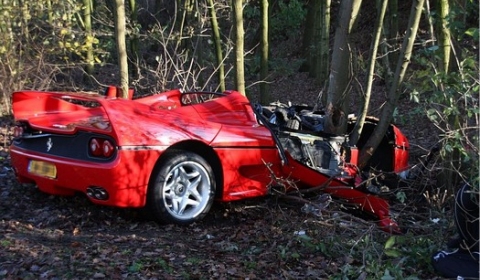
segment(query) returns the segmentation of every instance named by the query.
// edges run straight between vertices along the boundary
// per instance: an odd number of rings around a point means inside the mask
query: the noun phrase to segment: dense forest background
[[[423,164],[430,149],[437,147],[438,151],[418,179],[392,194],[409,234],[401,237],[389,237],[350,217],[350,230],[341,227],[346,218],[333,210],[322,229],[322,224],[303,224],[303,216],[292,218],[288,211],[270,201],[259,203],[271,212],[264,217],[250,205],[237,205],[216,210],[217,221],[194,226],[195,232],[212,232],[230,242],[214,248],[217,254],[238,255],[235,271],[217,267],[194,252],[186,267],[199,266],[200,270],[181,269],[181,278],[205,275],[224,277],[279,277],[292,278],[309,270],[312,277],[392,279],[397,278],[433,278],[429,263],[430,254],[442,245],[453,232],[451,217],[453,196],[458,186],[464,183],[479,187],[479,5],[478,0],[447,0],[377,1],[343,0],[332,1],[284,0],[217,1],[209,0],[68,0],[0,0],[0,81],[3,148],[0,155],[4,170],[8,170],[8,146],[11,135],[11,92],[22,89],[103,92],[108,85],[135,88],[135,98],[171,89],[221,91],[225,89],[238,89],[254,101],[265,103],[277,100],[319,105],[327,111],[378,116],[387,123],[394,121],[405,130],[412,143],[412,164]],[[171,237],[164,236],[147,224],[135,220],[135,215],[94,208],[81,201],[56,201],[64,210],[55,205],[41,206],[46,197],[18,188],[9,171],[2,171],[1,221],[3,238],[0,243],[11,255],[0,255],[0,277],[33,278],[48,271],[53,261],[46,252],[57,252],[62,260],[69,255],[70,261],[65,267],[73,266],[71,245],[91,243],[96,246],[97,257],[85,253],[74,266],[87,278],[110,278],[112,274],[107,265],[98,269],[88,263],[111,251],[118,253],[119,263],[112,261],[115,272],[146,278],[145,268],[164,272],[149,277],[165,277],[181,265],[161,252],[155,251],[147,241],[133,241],[126,235],[116,236],[122,232],[153,234],[155,242],[172,242]],[[160,257],[154,260],[117,244],[119,250],[103,250],[100,240],[109,244],[111,235]],[[15,210],[14,202],[4,198],[27,195],[29,204],[49,212],[49,216],[25,210],[25,216]],[[207,250],[196,241],[188,241],[189,229],[170,227],[165,231],[185,236],[180,243]],[[53,243],[60,231],[68,233],[81,228],[86,240],[67,237],[59,244]],[[43,242],[44,247],[32,247],[6,235],[11,232]],[[265,255],[269,263],[257,262],[255,250],[264,246],[266,241],[274,253]],[[92,228],[103,228],[114,224],[113,231],[95,241],[88,240],[99,233]],[[294,237],[280,234],[305,228],[308,234]],[[62,269],[56,267],[51,275],[70,278]],[[29,249],[45,257],[41,263],[27,253]],[[85,210],[90,214],[78,217],[71,213],[74,208]],[[236,243],[239,232],[236,227],[245,233],[242,240],[251,245]],[[226,216],[241,224],[221,224]],[[179,255],[190,255],[185,247],[179,247]],[[284,270],[267,269],[273,263]],[[235,239],[224,231],[236,231]],[[66,216],[70,225],[61,225]],[[333,130],[342,129],[341,121]]]

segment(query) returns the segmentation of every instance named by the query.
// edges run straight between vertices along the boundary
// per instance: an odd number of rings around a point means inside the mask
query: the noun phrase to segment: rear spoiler
[[[59,92],[37,91],[17,91],[12,94],[12,99],[14,116],[16,120],[25,119],[30,117],[53,113],[59,113],[76,111],[85,109],[84,104],[76,104],[71,102],[72,98],[78,101],[102,102],[100,101],[106,98],[122,98],[122,90],[119,88],[114,86],[110,86],[106,88],[104,95],[94,92]],[[133,100],[134,89],[129,89],[127,99]]]
[[[52,114],[77,111],[85,110],[87,108],[80,104],[72,103],[71,100],[74,99],[79,101],[92,102],[98,102],[99,99],[104,99],[105,97],[96,93],[87,93],[55,92],[33,91],[17,91],[12,94],[12,106],[15,120],[20,120],[27,119],[31,117],[36,117],[48,114]]]

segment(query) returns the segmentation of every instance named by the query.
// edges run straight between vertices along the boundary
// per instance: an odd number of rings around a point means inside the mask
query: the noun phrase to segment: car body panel
[[[253,197],[262,196],[268,193],[268,185],[271,181],[271,175],[267,167],[266,163],[274,163],[273,169],[277,175],[280,168],[278,151],[276,147],[270,147],[272,148],[254,149],[224,148],[215,149],[220,159],[222,157],[222,168],[224,176],[223,194],[222,201],[230,201]]]
[[[16,145],[12,146],[12,161],[22,182],[35,181],[41,190],[53,194],[72,194],[76,191],[84,192],[88,186],[101,186],[111,194],[109,200],[96,202],[100,204],[127,207],[139,207],[145,205],[145,195],[151,173],[159,157],[168,147],[186,140],[194,140],[211,146],[219,155],[224,176],[223,202],[267,194],[268,177],[261,159],[273,162],[278,161],[278,150],[268,129],[258,124],[248,102],[237,93],[231,92],[232,98],[223,102],[212,101],[205,107],[181,106],[178,100],[180,92],[177,90],[134,101],[118,99],[108,99],[97,95],[62,93],[51,93],[27,91],[13,93],[15,117],[17,121],[26,120],[33,128],[54,134],[74,134],[81,130],[86,130],[92,133],[101,133],[114,137],[118,147],[118,154],[114,162],[99,163],[55,157],[47,152],[37,153],[23,149]],[[55,164],[59,178],[53,180],[28,173],[28,162],[33,159]],[[94,108],[87,108],[64,101],[65,97],[98,102],[101,106]],[[75,174],[88,174],[73,183],[67,178],[79,177]],[[233,110],[235,116],[233,120],[228,119],[229,110]],[[46,135],[42,145],[47,148],[47,140],[53,138]],[[121,192],[128,193],[128,189],[133,194],[120,194]],[[220,129],[228,124],[229,129]],[[54,139],[53,147],[58,146]],[[94,122],[103,122],[99,126]]]
[[[109,194],[109,200],[95,200],[94,203],[105,205],[123,207],[141,207],[145,205],[146,191],[151,171],[143,166],[154,166],[161,152],[160,150],[119,150],[117,159],[109,163],[93,164],[89,162],[67,159],[23,150],[16,148],[12,150],[12,164],[15,168],[19,181],[23,183],[35,183],[40,190],[53,195],[73,195],[77,192],[86,193],[87,187],[100,186],[106,189]],[[58,177],[54,179],[36,175],[30,173],[28,165],[31,160],[36,160],[53,164],[56,166]]]
[[[402,134],[398,127],[394,126],[392,126],[394,132],[395,138],[395,142],[393,162],[394,170],[392,170],[396,173],[399,173],[409,168],[409,164],[408,161],[409,157],[408,155],[409,147],[410,149],[408,140],[404,134]]]
[[[100,187],[109,195],[101,199],[88,195],[91,201],[98,204],[122,207],[141,207],[145,205],[149,187],[155,167],[168,149],[185,149],[195,151],[208,157],[214,167],[217,181],[218,201],[230,201],[267,195],[270,188],[278,178],[289,178],[303,188],[314,188],[327,183],[323,190],[376,216],[382,229],[391,232],[399,231],[398,226],[389,217],[389,207],[386,201],[357,187],[360,174],[355,166],[359,150],[355,147],[348,147],[348,160],[324,148],[333,145],[340,149],[342,136],[337,138],[307,131],[288,131],[278,134],[279,126],[270,124],[268,120],[259,114],[246,97],[235,91],[228,91],[221,93],[183,93],[177,89],[133,100],[107,97],[99,94],[58,92],[23,91],[13,93],[13,109],[20,133],[15,138],[11,148],[12,165],[20,182],[35,183],[41,191],[56,195],[72,195],[77,192],[89,194],[89,189]],[[397,172],[404,171],[408,163],[408,140],[395,126],[391,126],[384,140],[382,154],[374,160],[372,164]],[[91,139],[113,142],[114,150],[108,157],[98,157],[91,154],[89,145]],[[307,146],[314,155],[309,154],[308,158],[294,154]],[[373,119],[367,129],[372,130],[376,124]],[[327,151],[332,162],[324,162]],[[45,170],[36,171],[36,164]],[[292,149],[285,148],[284,144],[290,144]],[[362,136],[360,143],[364,143],[366,136]],[[311,166],[315,162],[322,166]]]
[[[322,191],[330,194],[334,197],[340,198],[350,204],[358,206],[363,211],[371,214],[376,217],[379,226],[385,231],[397,233],[402,232],[395,221],[390,218],[389,205],[387,201],[376,196],[357,189],[352,181],[355,178],[331,178],[324,174],[318,172],[300,163],[292,158],[287,154],[290,158],[289,162],[290,164],[283,167],[283,174],[289,174],[290,180],[301,182],[303,187],[316,188],[321,187]]]

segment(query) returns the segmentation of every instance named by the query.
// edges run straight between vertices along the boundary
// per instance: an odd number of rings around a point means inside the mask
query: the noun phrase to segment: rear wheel
[[[166,223],[189,224],[204,217],[209,210],[212,204],[216,189],[214,176],[210,165],[200,156],[194,153],[185,151],[172,151],[167,154],[165,158],[154,172],[154,180],[149,189],[147,200],[149,209],[156,220]]]

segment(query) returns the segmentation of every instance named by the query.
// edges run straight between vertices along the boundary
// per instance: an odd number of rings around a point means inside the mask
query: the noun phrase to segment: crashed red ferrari
[[[391,232],[401,232],[391,215],[387,201],[361,185],[364,179],[361,171],[356,166],[358,151],[376,126],[375,119],[368,119],[357,147],[348,146],[348,135],[334,135],[323,133],[324,115],[307,106],[289,106],[279,103],[268,106],[252,105],[247,98],[234,90],[220,93],[171,91],[131,100],[88,93],[22,91],[13,93],[13,109],[16,122],[14,140],[11,147],[11,160],[18,180],[23,183],[33,183],[42,191],[55,195],[85,194],[93,203],[119,207],[146,207],[155,219],[161,222],[187,224],[199,220],[207,214],[214,200],[225,202],[267,195],[275,185],[273,178],[283,178],[295,183],[295,188],[312,188],[324,185],[323,191],[374,216],[382,229]],[[408,156],[408,141],[398,128],[391,125],[367,167],[394,173],[399,173],[407,168]],[[350,129],[354,123],[353,118],[349,123]]]

